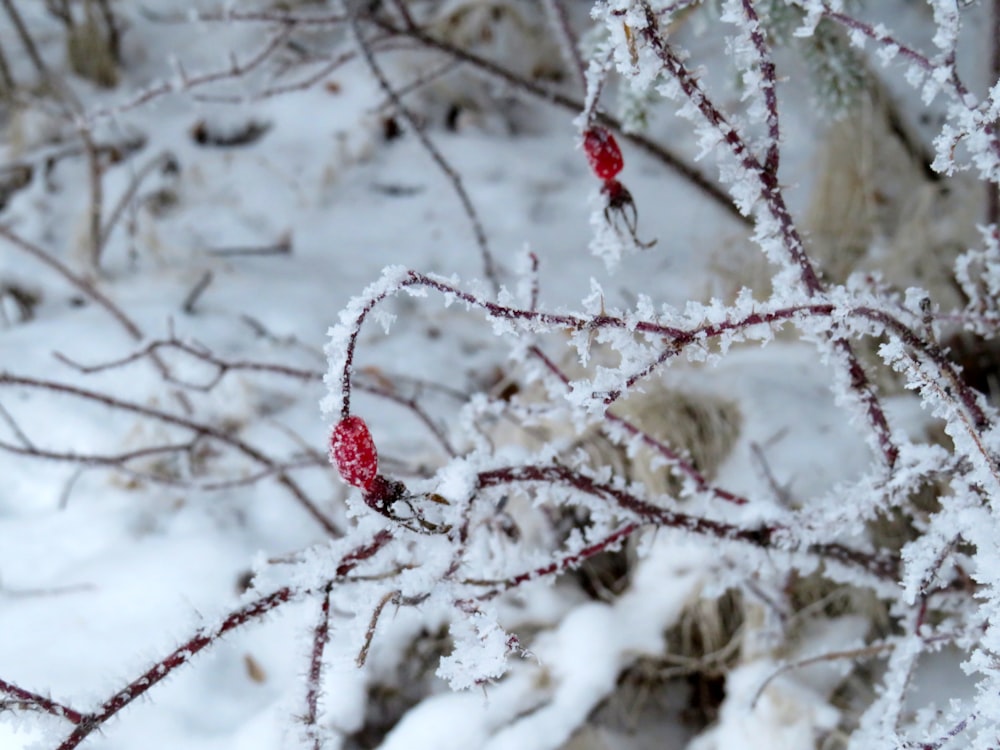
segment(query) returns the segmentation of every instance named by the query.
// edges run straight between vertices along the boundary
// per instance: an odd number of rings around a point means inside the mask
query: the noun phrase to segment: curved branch
[[[657,506],[619,487],[600,482],[567,467],[556,465],[531,465],[498,468],[478,473],[477,485],[480,489],[518,483],[558,484],[570,487],[585,494],[610,501],[642,522],[660,528],[673,528],[710,538],[747,544],[761,549],[801,552],[862,570],[881,582],[898,580],[901,561],[896,557],[868,553],[837,543],[815,544],[798,542],[791,534],[793,530],[781,525],[763,525],[753,528],[746,528],[721,521]],[[528,580],[536,574],[532,573],[521,576],[518,580]],[[638,523],[629,533],[639,529]]]

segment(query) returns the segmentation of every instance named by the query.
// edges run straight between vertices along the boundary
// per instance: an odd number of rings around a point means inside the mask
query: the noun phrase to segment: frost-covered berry
[[[379,474],[365,490],[364,497],[365,502],[370,508],[383,515],[392,518],[392,504],[404,498],[407,494],[407,490],[404,484],[396,480],[389,479]]]
[[[378,472],[378,464],[377,451],[370,432],[364,420],[356,416],[349,416],[339,422],[333,429],[330,440],[330,456],[344,482],[367,491],[372,487]]]
[[[583,148],[593,173],[599,178],[606,181],[615,177],[623,169],[623,159],[621,151],[614,136],[608,129],[601,126],[594,126],[584,131]]]

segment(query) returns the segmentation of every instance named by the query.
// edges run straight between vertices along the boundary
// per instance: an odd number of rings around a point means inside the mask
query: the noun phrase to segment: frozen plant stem
[[[175,670],[186,664],[198,653],[214,643],[225,634],[261,617],[291,600],[294,594],[290,588],[283,588],[232,613],[224,619],[220,625],[210,629],[202,630],[121,690],[102,703],[96,711],[83,717],[74,730],[62,741],[56,750],[71,750],[81,744],[88,736],[101,727],[111,718]]]
[[[402,100],[388,79],[381,65],[378,61],[361,25],[358,9],[354,3],[348,3],[349,25],[354,39],[369,69],[399,114],[406,122],[409,128],[450,183],[460,202],[471,225],[477,246],[479,250],[485,278],[491,285],[495,294],[500,291],[500,283],[497,269],[482,222],[475,207],[464,186],[461,176],[449,163]]]
[[[953,57],[954,49],[943,65],[939,65],[926,55],[911,46],[905,44],[881,27],[877,28],[873,25],[826,6],[822,15],[842,25],[850,31],[861,34],[875,42],[878,46],[889,49],[920,69],[929,77],[936,78],[944,74],[944,82],[953,99],[968,112],[972,121],[981,120],[981,105],[959,75]],[[995,122],[983,121],[978,124],[986,144],[980,149],[992,152],[992,159],[1000,160],[1000,136]],[[953,155],[960,142],[971,134],[965,127],[959,129],[949,142],[948,149]],[[991,23],[995,31],[997,25],[996,0],[992,4],[994,17]],[[1000,59],[1000,53],[991,52],[991,60]]]
[[[37,46],[20,13],[15,6],[12,0],[0,0],[11,22],[15,29],[25,51],[43,82],[49,84],[52,80],[51,74],[39,52]]]
[[[702,90],[700,84],[673,50],[660,35],[657,16],[647,2],[642,2],[647,24],[641,31],[643,37],[662,61],[665,71],[677,81],[686,97],[695,105],[705,120],[716,130],[748,175],[753,175],[760,185],[760,196],[779,228],[781,240],[792,262],[798,269],[802,285],[810,297],[822,293],[823,287],[815,268],[807,256],[790,214],[785,204],[778,179],[778,118],[773,88],[775,71],[772,64],[763,70],[767,94],[769,141],[766,160],[761,163],[740,134]]]
[[[710,485],[706,477],[690,462],[671,447],[638,428],[635,424],[617,416],[609,410],[602,415],[605,421],[622,429],[632,437],[639,438],[644,444],[662,455],[672,469],[695,483],[697,491],[712,495],[716,498],[738,505],[744,505],[749,502],[746,498],[738,496],[726,490]],[[568,389],[570,385],[569,377],[537,346],[532,346],[530,350],[533,356],[539,359],[549,371],[555,375]]]
[[[464,63],[483,76],[503,82],[516,91],[524,93],[574,114],[581,112],[584,107],[584,102],[521,76],[494,62],[429,34],[418,28],[401,28],[378,16],[372,16],[364,19],[387,34],[412,40],[427,48],[441,52],[460,62]],[[749,224],[748,218],[742,215],[724,190],[695,167],[687,163],[673,152],[649,138],[638,133],[622,133],[622,123],[606,113],[595,113],[594,122],[622,134],[623,138],[639,148],[649,156],[663,164],[671,171],[693,185],[716,205],[741,224]]]
[[[54,717],[64,719],[75,725],[81,725],[88,719],[86,715],[65,705],[46,697],[27,690],[0,678],[0,694],[8,696],[12,703],[4,708],[28,711],[36,710],[47,713]]]
[[[312,744],[313,750],[321,750],[321,739],[317,725],[318,719],[318,710],[322,676],[323,662],[325,649],[330,637],[330,619],[331,607],[330,598],[333,585],[333,581],[329,581],[324,588],[320,597],[320,615],[313,633],[313,643],[307,680],[306,711],[303,721],[307,729],[307,733],[312,736]]]
[[[564,60],[571,73],[577,80],[581,91],[586,91],[586,65],[580,53],[578,41],[571,22],[564,0],[543,0],[546,13],[558,39]]]
[[[88,390],[57,381],[21,377],[0,371],[0,386],[14,386],[27,389],[63,394],[101,404],[110,408],[134,414],[166,424],[182,428],[229,446],[270,471],[278,468],[278,462],[251,445],[219,428],[148,406],[125,401],[106,394]],[[341,531],[318,507],[298,484],[284,471],[278,470],[275,475],[276,480],[331,537],[341,537]]]
[[[633,516],[636,521],[629,534],[645,526],[674,529],[714,539],[745,544],[765,550],[771,549],[805,553],[858,569],[871,576],[877,583],[894,582],[898,578],[900,561],[885,555],[874,555],[836,543],[810,544],[797,544],[791,529],[778,525],[763,525],[753,528],[745,528],[717,520],[659,507],[621,488],[597,481],[582,473],[560,465],[538,466],[527,465],[500,468],[482,472],[477,476],[477,486],[481,489],[512,484],[565,485],[588,495],[605,499]]]
[[[778,228],[779,236],[793,266],[798,268],[801,284],[809,297],[823,297],[825,289],[813,264],[809,258],[784,200],[778,177],[780,128],[775,90],[776,84],[775,69],[757,17],[750,0],[741,0],[751,31],[751,38],[758,55],[763,79],[762,87],[767,112],[768,142],[764,162],[758,159],[740,134],[702,90],[699,83],[659,32],[658,18],[648,2],[641,2],[647,24],[640,33],[661,60],[667,73],[676,80],[684,94],[719,135],[746,172],[759,180],[761,200]],[[851,345],[846,339],[838,337],[831,331],[825,336],[847,367],[850,387],[860,403],[878,444],[886,467],[890,470],[895,466],[899,453],[885,414],[878,397]]]
[[[364,321],[374,308],[385,299],[411,287],[424,287],[458,299],[471,306],[482,309],[489,317],[522,325],[527,330],[554,329],[589,331],[605,328],[614,328],[661,336],[666,341],[662,353],[654,362],[631,375],[622,385],[627,389],[652,373],[692,344],[764,323],[773,324],[816,316],[828,317],[841,310],[832,304],[822,303],[758,312],[740,319],[700,326],[687,330],[646,321],[630,322],[618,317],[603,315],[592,317],[541,312],[504,305],[480,298],[446,282],[412,271],[407,271],[395,285],[380,291],[365,302],[352,324],[345,349],[340,374],[341,418],[350,416],[351,375],[357,339]],[[898,450],[891,439],[886,418],[866,376],[846,340],[838,339],[832,343],[846,358],[852,389],[863,397],[869,420],[876,429],[885,462],[892,468],[898,455]],[[869,308],[856,308],[845,311],[849,315],[873,320],[882,324],[892,321],[894,330],[910,330],[880,310],[876,316]],[[623,390],[615,390],[603,395],[604,404],[609,405],[621,397]],[[918,343],[929,351],[936,351],[935,346],[922,341],[911,332],[908,342]],[[936,364],[947,358],[932,356]],[[975,404],[975,397],[969,394],[970,403]],[[961,388],[960,393],[967,394],[968,388]]]
[[[372,540],[355,548],[341,557],[335,572],[335,576],[316,592],[285,587],[261,597],[230,613],[217,625],[201,629],[173,651],[103,702],[93,713],[85,714],[66,708],[45,699],[46,712],[62,716],[77,726],[58,746],[56,750],[73,750],[109,720],[176,670],[190,662],[201,651],[217,642],[227,634],[261,618],[289,602],[308,596],[322,596],[326,601],[333,585],[343,579],[361,563],[373,557],[393,539],[388,531],[381,531]],[[0,680],[0,691],[21,698],[27,695],[33,701],[40,697]]]

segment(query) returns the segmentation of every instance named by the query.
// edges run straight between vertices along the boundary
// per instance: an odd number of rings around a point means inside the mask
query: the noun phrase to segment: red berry
[[[623,169],[623,159],[621,151],[614,136],[608,129],[601,126],[594,126],[586,130],[584,134],[583,147],[592,171],[599,178],[606,181],[615,177]]]
[[[340,421],[334,428],[330,440],[330,457],[345,482],[356,487],[367,490],[371,487],[377,475],[378,467],[377,451],[370,432],[364,420],[356,416],[350,416]]]

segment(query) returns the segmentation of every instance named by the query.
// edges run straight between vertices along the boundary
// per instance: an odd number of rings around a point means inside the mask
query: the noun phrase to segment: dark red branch
[[[290,587],[283,587],[232,612],[214,627],[200,629],[189,639],[105,701],[94,713],[78,717],[77,726],[56,750],[73,750],[91,734],[102,727],[106,722],[177,669],[190,662],[194,656],[215,643],[228,633],[260,618],[287,603],[312,592],[294,590]],[[383,529],[370,542],[356,548],[342,557],[334,578],[322,588],[324,596],[335,581],[343,578],[362,562],[371,558],[393,538],[389,531]]]
[[[96,712],[87,716],[59,746],[56,750],[72,750],[103,725],[112,717],[178,668],[189,662],[191,658],[229,632],[257,619],[293,599],[293,589],[286,587],[253,602],[231,613],[217,627],[200,630],[191,638],[103,703]]]
[[[921,52],[901,42],[890,34],[885,33],[870,24],[842,13],[826,9],[823,15],[847,28],[860,33],[884,47],[891,46],[896,53],[922,69],[928,76],[932,76],[943,67]],[[947,52],[944,64],[949,70],[948,82],[956,100],[968,108],[973,113],[980,112],[980,107],[968,104],[975,99],[958,73],[954,58],[954,50]],[[1000,141],[995,124],[983,123],[983,132],[989,139],[989,145],[995,156],[1000,160]],[[995,16],[993,23],[995,27],[1000,24]],[[992,52],[995,56],[1000,60],[1000,53]]]
[[[648,3],[643,2],[647,24],[642,31],[643,36],[659,57],[666,71],[677,81],[685,95],[695,106],[704,118],[719,134],[734,156],[748,173],[757,175],[761,185],[761,197],[778,223],[783,243],[794,264],[798,267],[802,284],[810,296],[820,293],[823,287],[815,268],[807,256],[784,201],[778,180],[776,170],[769,170],[755,156],[739,132],[703,91],[699,82],[672,48],[661,36],[656,15]]]
[[[358,8],[348,4],[348,24],[363,58],[373,76],[400,116],[404,119],[418,141],[451,185],[471,226],[476,243],[479,250],[485,278],[492,286],[495,294],[500,290],[498,271],[481,218],[465,187],[463,178],[452,166],[422,127],[418,119],[403,102],[401,96],[389,79],[362,27],[361,14]]]
[[[106,394],[77,387],[62,382],[17,376],[0,371],[0,385],[9,385],[64,394],[102,404],[110,408],[132,413],[191,431],[230,446],[254,461],[269,469],[274,469],[279,463],[256,448],[222,429],[151,407],[122,400]],[[278,472],[275,480],[288,490],[295,500],[332,536],[341,536],[340,530],[322,512],[295,481],[285,473]]]
[[[746,528],[717,520],[685,513],[657,506],[618,487],[599,482],[567,467],[555,465],[505,467],[481,472],[478,476],[478,487],[482,489],[517,483],[537,483],[545,485],[564,485],[591,496],[605,499],[644,522],[658,527],[679,529],[700,536],[747,544],[762,549],[782,550],[803,552],[858,568],[881,580],[898,581],[900,562],[896,557],[871,554],[839,544],[800,544],[791,536],[792,530],[781,525],[763,525],[753,528]]]
[[[751,36],[760,56],[765,85],[765,103],[767,108],[770,143],[764,163],[754,156],[745,140],[704,92],[698,81],[659,32],[658,20],[648,2],[642,2],[647,25],[642,31],[645,39],[660,58],[666,71],[677,81],[684,93],[705,119],[717,132],[746,171],[757,176],[761,187],[760,196],[777,225],[780,238],[793,266],[798,268],[802,286],[809,297],[821,296],[825,290],[816,268],[809,258],[785,201],[777,174],[779,137],[775,71],[758,23],[752,25]],[[848,342],[834,337],[832,333],[828,336],[834,347],[846,360],[852,389],[863,406],[868,421],[877,438],[885,463],[891,470],[898,458],[898,449],[892,437],[888,422],[876,392]],[[753,9],[748,0],[744,0],[744,10],[752,20]]]
[[[79,725],[85,722],[89,717],[76,710],[58,702],[27,690],[0,678],[0,692],[8,696],[19,704],[18,708],[25,710],[39,710],[56,717],[65,719],[75,725]]]
[[[319,696],[321,691],[321,683],[324,654],[330,635],[330,613],[331,609],[330,598],[333,582],[329,581],[322,591],[321,598],[320,616],[313,632],[313,643],[310,659],[310,664],[307,677],[306,710],[304,722],[313,736],[313,750],[320,750],[321,744],[317,729]]]
[[[584,547],[577,552],[561,557],[546,565],[510,577],[501,581],[468,581],[468,583],[490,585],[496,587],[489,591],[475,598],[481,600],[490,599],[506,591],[528,582],[559,574],[576,567],[596,555],[616,548],[641,527],[635,523],[627,523],[598,541]]]
[[[887,312],[867,306],[845,309],[830,303],[816,303],[754,312],[739,318],[704,324],[687,330],[650,321],[631,321],[624,318],[602,314],[591,317],[569,314],[557,314],[503,305],[483,299],[441,280],[409,270],[396,285],[377,294],[366,303],[354,321],[354,328],[349,337],[341,378],[344,403],[342,414],[349,414],[349,396],[354,349],[365,319],[380,302],[406,288],[415,286],[429,288],[484,311],[491,318],[520,323],[532,323],[545,328],[578,331],[594,331],[602,329],[632,330],[641,333],[664,337],[667,345],[656,359],[627,378],[623,388],[604,393],[603,400],[609,406],[640,380],[650,375],[689,345],[699,344],[727,333],[735,333],[760,325],[772,326],[799,318],[828,317],[840,314],[869,321],[897,336],[937,370],[949,382],[949,392],[943,393],[970,416],[970,429],[975,433],[987,429],[991,422],[979,405],[974,391],[962,381],[953,365],[939,347],[915,334],[911,328]],[[891,468],[898,459],[898,449],[891,437],[887,418],[865,372],[846,339],[834,337],[831,332],[832,346],[845,358],[851,389],[858,395],[876,435],[886,464]],[[996,464],[995,458],[987,455],[987,460]]]
[[[775,67],[758,15],[751,0],[742,0],[743,8],[749,24],[750,39],[757,53],[763,82],[761,86],[767,112],[768,142],[763,169],[777,176],[780,159],[780,126],[776,90],[777,81]]]
[[[670,464],[672,468],[686,476],[693,481],[697,490],[738,505],[748,504],[748,499],[711,485],[703,474],[690,462],[670,446],[654,437],[631,422],[606,410],[604,420],[621,428],[630,435],[639,439],[648,447],[661,454]],[[529,351],[542,362],[545,367],[559,379],[565,386],[569,386],[569,380],[563,371],[537,346],[532,346]]]

